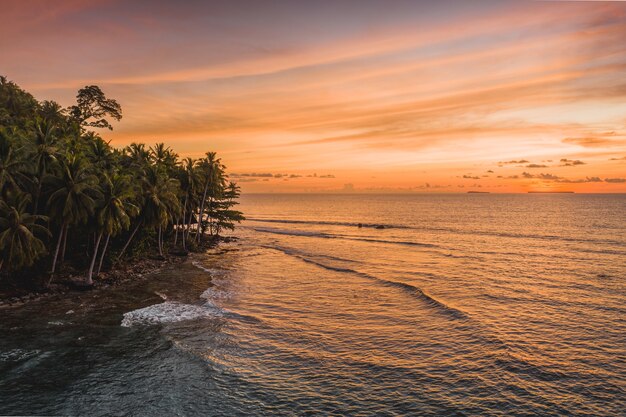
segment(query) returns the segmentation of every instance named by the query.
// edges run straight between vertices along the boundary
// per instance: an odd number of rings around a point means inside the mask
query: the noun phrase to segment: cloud
[[[564,183],[574,183],[572,184],[579,183],[596,183],[603,182],[603,180],[598,177],[585,177],[587,178],[579,179],[573,179],[575,180],[569,179],[561,178],[557,180],[557,182]]]
[[[502,165],[517,164],[522,164],[529,163],[529,161],[524,159],[519,159],[521,160],[514,160],[503,162],[498,162],[498,165]]]
[[[463,175],[463,177],[461,178],[468,179],[480,180],[480,177],[476,176],[467,175]]]
[[[585,165],[585,162],[578,160],[570,160],[565,158],[561,158],[563,159],[560,159],[561,166],[574,166]]]
[[[604,181],[608,183],[626,183],[626,178],[605,178],[605,180]]]
[[[619,161],[626,160],[626,156],[618,158],[610,158],[611,161]]]
[[[568,144],[572,144],[584,147],[592,148],[597,147],[605,147],[610,146],[623,145],[624,142],[616,140],[598,137],[570,137],[562,140],[562,142]]]
[[[530,174],[530,173],[525,172],[521,175],[527,179],[538,179],[546,181],[551,181],[561,183],[579,184],[580,183],[599,183],[604,181],[598,177],[587,177],[579,179],[570,179],[562,177],[548,173],[541,173],[537,175]],[[620,182],[618,178],[616,182]]]
[[[528,164],[530,165],[526,165],[526,168],[545,168],[549,167],[547,165],[539,164]]]
[[[269,177],[273,177],[273,174],[269,173],[232,173],[234,174],[230,174],[230,176],[235,178],[250,177],[258,178]]]
[[[271,179],[290,179],[303,178],[305,175],[298,174],[276,173],[259,173],[253,172],[251,173],[236,173],[230,174],[230,177],[238,179],[241,182],[252,182],[258,178],[263,178],[265,182]],[[317,174],[310,174],[305,176],[308,178],[334,178],[334,176],[329,174],[325,176],[317,176]]]
[[[537,179],[550,180],[556,181],[561,179],[561,177],[552,174],[546,173],[541,173],[536,175],[528,173],[529,172],[523,172],[522,175],[525,178],[529,179],[533,178]]]

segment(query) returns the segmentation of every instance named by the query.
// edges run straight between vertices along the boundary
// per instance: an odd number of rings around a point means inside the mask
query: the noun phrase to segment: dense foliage
[[[63,264],[85,273],[87,283],[91,284],[103,267],[107,267],[133,253],[152,251],[162,256],[169,250],[184,251],[196,249],[206,233],[217,236],[224,229],[231,229],[244,218],[235,208],[240,188],[228,179],[224,166],[214,152],[208,152],[202,159],[182,158],[162,143],[150,147],[135,143],[123,149],[115,149],[89,127],[113,129],[109,119],[122,119],[122,109],[116,101],[106,97],[98,86],[87,86],[78,92],[76,105],[65,109],[53,101],[40,102],[4,77],[0,77],[0,274],[14,276],[44,274],[48,283]]]

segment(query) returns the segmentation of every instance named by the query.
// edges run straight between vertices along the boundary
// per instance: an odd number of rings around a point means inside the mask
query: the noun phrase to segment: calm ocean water
[[[465,195],[244,195],[241,207],[249,219],[235,234],[240,239],[126,287],[84,294],[71,300],[46,300],[18,310],[0,310],[0,414],[121,415],[368,415],[626,416],[626,195],[515,195],[469,194]]]

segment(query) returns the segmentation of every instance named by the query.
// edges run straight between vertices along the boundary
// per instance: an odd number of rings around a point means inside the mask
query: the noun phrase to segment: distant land
[[[469,191],[466,193],[475,193],[488,194],[491,192],[481,191]]]

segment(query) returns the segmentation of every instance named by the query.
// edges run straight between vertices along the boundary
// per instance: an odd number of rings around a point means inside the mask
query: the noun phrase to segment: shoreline
[[[132,281],[139,280],[167,266],[183,263],[193,252],[183,254],[168,253],[162,260],[154,255],[126,261],[109,270],[102,272],[94,281],[94,285],[88,287],[82,283],[84,279],[81,275],[67,271],[58,274],[52,284],[47,288],[35,289],[16,286],[17,287],[0,288],[0,310],[23,307],[29,303],[55,296],[69,296],[76,294],[123,285]],[[200,245],[197,252],[203,252],[211,248],[218,246],[220,242],[228,242],[237,238],[235,237],[210,237]]]

